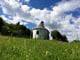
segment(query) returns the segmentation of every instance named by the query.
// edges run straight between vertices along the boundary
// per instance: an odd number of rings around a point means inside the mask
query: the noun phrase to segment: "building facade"
[[[33,29],[33,39],[43,39],[48,40],[49,38],[49,31],[45,28],[44,23],[42,20],[38,27]]]

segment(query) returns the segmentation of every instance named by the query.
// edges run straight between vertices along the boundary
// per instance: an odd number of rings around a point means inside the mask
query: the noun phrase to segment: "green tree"
[[[0,16],[0,33],[3,35],[9,35],[14,36],[25,37],[29,38],[33,35],[32,34],[31,30],[27,28],[23,25],[20,25],[20,22],[16,23],[18,24],[9,24],[3,21],[3,20]]]
[[[66,36],[67,35],[62,35],[62,39],[61,37],[62,41],[67,42],[68,42],[68,40]]]
[[[11,35],[11,32],[8,26],[6,26],[6,25],[2,27],[2,29],[1,34],[4,35]]]
[[[66,41],[67,43],[67,37],[66,36],[61,34],[59,31],[55,30],[51,32],[51,35],[53,39],[62,41]]]
[[[20,25],[20,29],[18,30],[21,30],[22,35],[26,37],[30,38],[32,33],[31,30],[22,25]]]
[[[0,16],[0,33],[2,29],[2,27],[4,24],[4,22],[2,18]]]

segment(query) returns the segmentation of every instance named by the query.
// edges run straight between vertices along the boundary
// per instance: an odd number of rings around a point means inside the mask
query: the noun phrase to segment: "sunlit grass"
[[[75,43],[76,42],[70,43],[62,42],[54,40],[53,41],[45,40],[38,40],[23,38],[14,37],[4,36],[0,36],[0,60],[80,60],[80,43],[79,42]]]

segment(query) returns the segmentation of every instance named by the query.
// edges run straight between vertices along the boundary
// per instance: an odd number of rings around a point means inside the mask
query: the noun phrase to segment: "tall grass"
[[[32,40],[34,39],[30,40],[32,39],[20,38],[14,37],[4,36],[0,36],[0,60],[80,60],[80,43],[79,42],[75,43],[76,42],[70,43],[62,42],[54,40],[53,41],[45,40]]]

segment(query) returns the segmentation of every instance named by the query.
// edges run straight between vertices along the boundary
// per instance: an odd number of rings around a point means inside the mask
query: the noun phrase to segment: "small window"
[[[36,34],[39,34],[39,31],[37,31]]]

